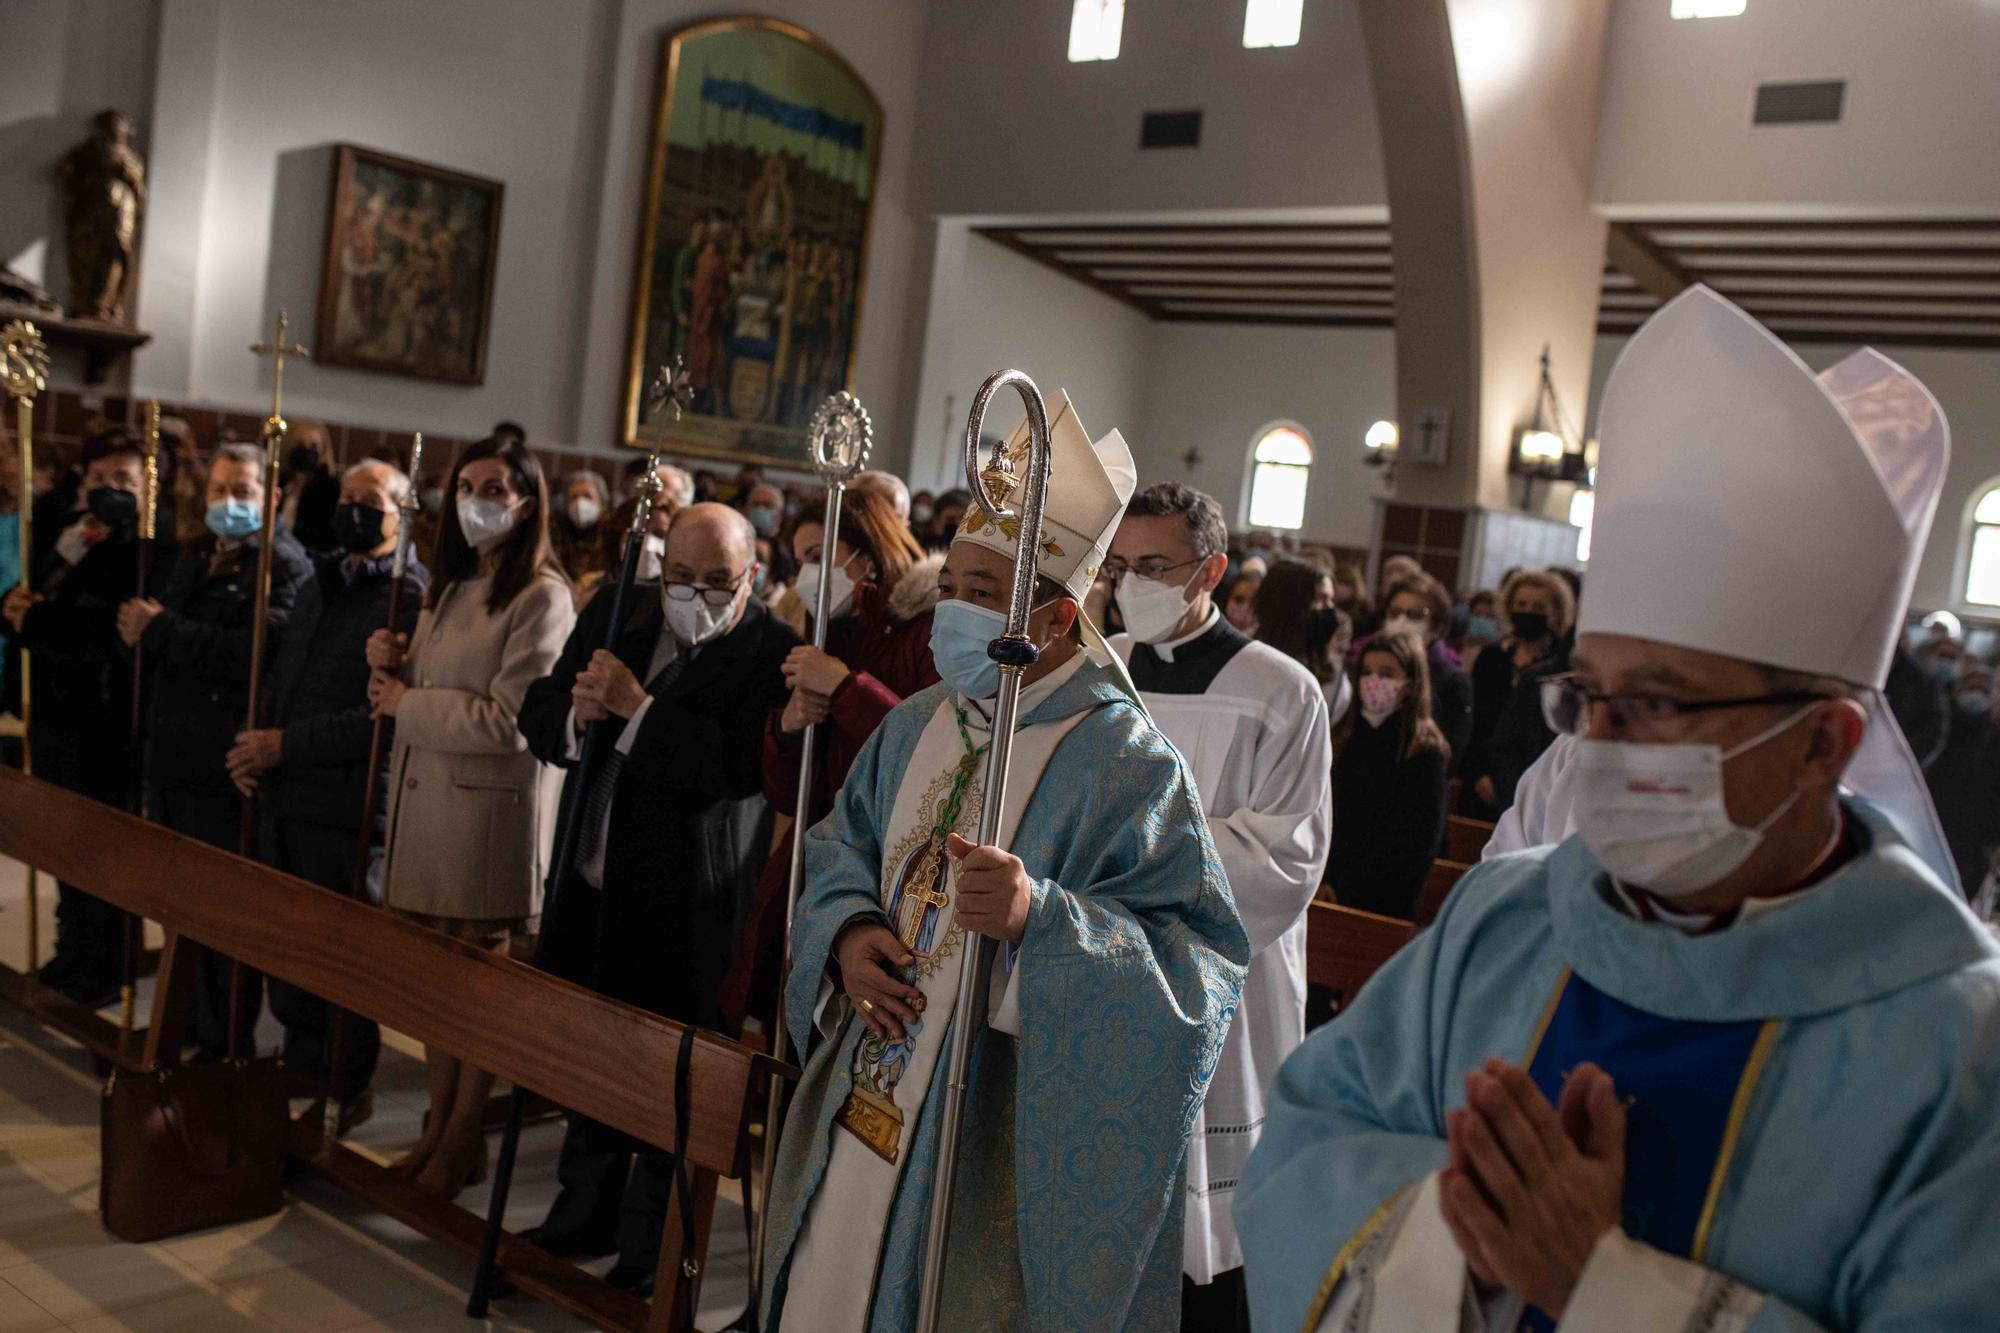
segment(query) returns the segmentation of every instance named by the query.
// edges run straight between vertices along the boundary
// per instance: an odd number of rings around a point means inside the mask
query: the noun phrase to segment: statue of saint
[[[93,118],[91,137],[64,156],[58,170],[64,194],[71,314],[124,324],[126,289],[134,265],[141,213],[146,196],[145,164],[131,144],[134,128],[131,118],[117,110],[105,110]]]

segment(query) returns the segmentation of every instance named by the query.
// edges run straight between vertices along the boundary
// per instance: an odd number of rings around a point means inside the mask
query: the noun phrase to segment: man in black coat
[[[139,771],[131,733],[132,658],[115,631],[118,605],[138,592],[137,503],[143,476],[143,456],[136,438],[120,430],[95,437],[85,445],[82,487],[87,509],[52,536],[33,591],[17,586],[5,597],[4,616],[31,657],[33,772],[39,777],[122,809],[132,806]],[[122,980],[127,914],[71,885],[59,883],[54,957],[40,972],[42,982],[74,1000],[96,1007],[113,999]],[[153,569],[162,576],[170,566],[170,550],[161,550]]]
[[[160,599],[134,598],[119,609],[119,632],[127,644],[142,644],[152,675],[146,778],[156,815],[167,827],[232,851],[239,849],[242,806],[224,760],[246,717],[266,456],[260,446],[232,442],[215,450],[206,486],[208,532],[186,546]],[[230,964],[223,956],[202,951],[191,1024],[198,1059],[221,1058],[227,1045]],[[281,523],[275,531],[268,621],[275,650],[303,585],[312,577],[311,561]],[[261,1004],[261,976],[245,968],[239,1002],[238,1054],[251,1053],[256,1015]]]
[[[519,714],[520,728],[537,757],[572,769],[563,792],[564,809],[582,800],[582,836],[572,865],[552,868],[542,956],[547,967],[602,993],[684,1022],[715,1023],[720,980],[769,840],[761,810],[760,741],[766,719],[787,697],[781,666],[798,639],[755,598],[755,533],[741,513],[710,502],[681,510],[668,533],[663,585],[634,588],[615,653],[605,651],[612,594],[603,590],[586,608],[551,674],[531,685]],[[610,1281],[641,1296],[651,1292],[670,1179],[669,1156],[580,1116],[572,1116],[558,1165],[562,1188],[537,1241],[556,1255],[619,1253]],[[608,727],[607,760],[584,793],[575,770],[584,725]]]
[[[267,680],[265,727],[240,733],[226,759],[231,778],[245,797],[258,800],[260,859],[279,869],[344,895],[353,893],[372,729],[365,644],[371,633],[387,626],[402,512],[411,490],[408,477],[388,462],[369,460],[346,471],[330,526],[342,554],[316,559],[315,576],[302,586]],[[284,1061],[290,1073],[321,1079],[331,1057],[330,1010],[323,1000],[274,976],[268,983],[272,1011],[285,1027]],[[371,1104],[367,1092],[380,1050],[378,1025],[352,1013],[345,1022],[334,1086],[343,1132],[367,1118]],[[395,631],[413,633],[428,575],[412,555],[404,571]],[[381,792],[390,753],[385,743],[378,757],[370,842],[379,847],[387,825]]]

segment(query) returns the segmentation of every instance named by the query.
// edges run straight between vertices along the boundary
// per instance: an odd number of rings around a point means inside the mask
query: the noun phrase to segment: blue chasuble
[[[1311,1035],[1282,1068],[1236,1202],[1254,1323],[1259,1330],[1312,1329],[1347,1260],[1390,1212],[1390,1202],[1445,1164],[1444,1118],[1464,1103],[1463,1076],[1492,1056],[1523,1064],[1553,1101],[1564,1071],[1588,1058],[1609,1071],[1619,1095],[1635,1099],[1624,1202],[1628,1235],[1765,1294],[1751,1333],[2000,1328],[2000,1248],[1981,1241],[2000,1234],[2000,946],[1875,808],[1857,800],[1847,808],[1863,850],[1824,881],[1783,906],[1702,936],[1635,919],[1606,899],[1607,877],[1579,839],[1491,860],[1464,877],[1437,920],[1378,972],[1350,1009]]]

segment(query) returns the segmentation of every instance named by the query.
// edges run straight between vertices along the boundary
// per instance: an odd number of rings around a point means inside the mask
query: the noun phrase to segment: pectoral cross
[[[946,873],[943,861],[943,840],[939,836],[928,843],[904,886],[902,908],[903,924],[899,937],[905,949],[915,953],[928,908],[934,907],[942,911],[951,900],[941,886]]]
[[[263,430],[267,440],[282,438],[288,428],[281,411],[282,397],[282,385],[285,359],[288,355],[309,359],[310,353],[304,345],[295,343],[287,344],[285,338],[288,322],[287,312],[281,309],[276,316],[274,336],[270,343],[253,343],[249,350],[258,357],[270,356],[274,358],[272,404],[270,415]]]

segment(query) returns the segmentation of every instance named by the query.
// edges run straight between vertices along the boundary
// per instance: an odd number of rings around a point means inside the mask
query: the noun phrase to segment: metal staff
[[[146,597],[157,525],[158,461],[160,406],[156,399],[147,401],[144,411],[144,466],[138,509],[135,584],[135,597]],[[143,643],[134,643],[129,721],[131,776],[130,807],[133,814],[144,814],[144,773],[143,698],[144,666]],[[122,1030],[129,1033],[135,1020],[137,963],[144,939],[142,919],[128,914],[125,920],[120,998]]]
[[[377,715],[372,721],[361,814],[352,875],[351,896],[358,901],[367,901],[373,847],[372,826],[377,808],[379,782],[387,733],[387,718]],[[414,431],[409,470],[410,487],[398,506],[399,524],[393,561],[386,621],[388,630],[394,635],[400,622],[405,577],[414,540],[414,525],[419,510],[416,489],[423,449],[423,434]],[[338,1138],[340,1111],[337,1096],[338,1072],[345,1052],[347,1011],[331,1006],[321,1093],[321,1134],[317,1149],[324,1155]]]
[[[872,447],[872,421],[857,397],[843,390],[827,398],[813,416],[809,433],[811,463],[825,485],[821,563],[822,575],[814,604],[812,646],[824,652],[831,612],[831,580],[824,575],[838,537],[845,487],[865,466]],[[786,896],[785,925],[774,1015],[770,1029],[771,1055],[781,1061],[787,1057],[788,1044],[785,1026],[785,989],[791,965],[791,930],[802,888],[804,846],[815,761],[817,724],[810,724],[802,734]],[[768,1202],[776,1157],[784,1090],[782,1078],[770,1077],[758,1198]],[[759,1205],[757,1238],[751,1255],[753,1303],[761,1283],[763,1242],[769,1222],[768,1209]]]
[[[601,721],[587,725],[575,769],[576,783],[572,798],[564,805],[556,833],[545,891],[540,939],[545,942],[558,926],[564,886],[578,852],[590,783],[600,764],[603,749],[616,738]],[[511,1089],[507,1116],[492,1181],[485,1228],[467,1308],[470,1318],[485,1318],[490,1303],[506,1209],[529,1090],[517,1084]],[[611,597],[603,647],[614,652],[624,625],[628,598],[634,583],[652,509],[664,487],[658,473],[664,429],[656,433],[615,581],[601,596]],[[662,410],[671,410],[675,423],[693,402],[693,387],[680,357],[663,367],[648,390],[648,418],[655,419]]]
[[[989,644],[988,653],[1001,672],[985,773],[978,836],[980,845],[994,845],[1000,833],[1023,671],[1037,661],[1040,653],[1027,634],[1050,468],[1050,437],[1044,401],[1032,379],[1023,372],[1007,369],[987,379],[974,398],[964,438],[964,458],[969,487],[978,506],[1002,532],[1007,521],[1018,520],[1013,581],[1003,635]],[[917,1333],[937,1333],[947,1244],[971,1052],[986,1023],[986,1004],[996,941],[971,934],[952,1022],[934,1189],[927,1218]],[[1021,482],[998,443],[983,474],[978,464],[978,449],[987,408],[995,392],[1011,385],[1024,401],[1030,433],[1026,483],[1018,515],[1004,506],[1009,493]]]
[[[49,362],[44,338],[33,323],[16,319],[0,329],[0,385],[15,404],[19,458],[18,526],[20,573],[19,588],[31,590],[33,478],[32,444],[35,399],[45,389]],[[31,864],[25,866],[27,918],[26,923],[27,963],[25,982],[32,987],[38,980],[39,930],[38,870]],[[18,656],[19,714],[22,725],[21,772],[32,774],[31,742],[32,718],[29,651],[20,643]]]

